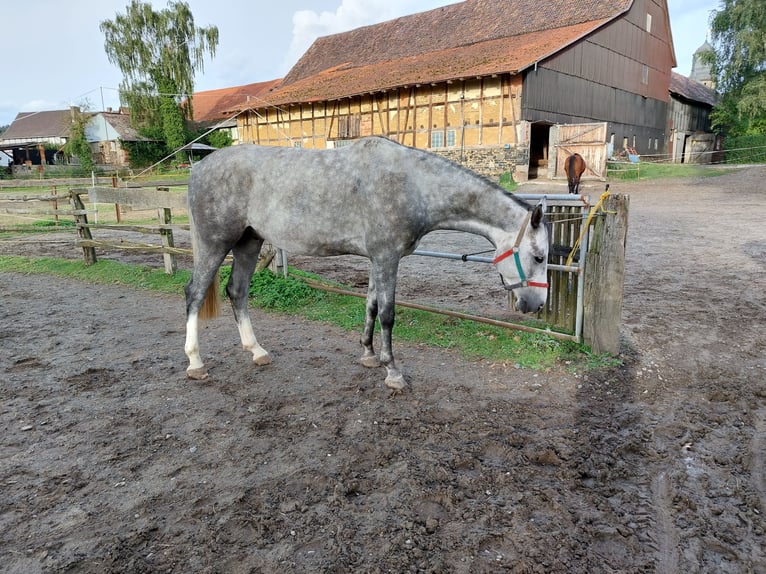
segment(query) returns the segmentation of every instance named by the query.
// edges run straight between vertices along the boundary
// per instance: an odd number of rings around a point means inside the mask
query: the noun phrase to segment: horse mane
[[[425,161],[433,161],[448,164],[452,167],[456,168],[466,176],[475,180],[481,181],[498,191],[513,201],[518,205],[530,211],[533,207],[519,198],[513,193],[507,190],[488,177],[480,174],[437,153],[417,148],[410,147],[383,136],[376,135],[363,138],[354,142],[354,146],[360,146],[367,145],[371,146],[390,145],[405,148],[415,154],[419,154]]]

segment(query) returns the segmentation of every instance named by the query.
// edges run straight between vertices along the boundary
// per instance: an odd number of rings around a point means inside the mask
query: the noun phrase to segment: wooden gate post
[[[177,268],[176,259],[174,253],[163,252],[164,265],[166,273],[171,275],[176,273]],[[163,248],[174,248],[174,241],[172,229],[168,227],[161,227],[160,234]],[[157,209],[161,226],[169,226],[172,221],[171,209],[166,207]]]
[[[584,271],[584,292],[583,337],[585,344],[589,345],[594,353],[618,355],[620,348],[620,328],[624,289],[625,252],[627,235],[629,198],[625,194],[610,195],[603,204],[604,214],[597,218],[593,228]]]
[[[79,238],[85,242],[92,242],[92,235],[88,224],[86,208],[80,197],[80,193],[76,190],[71,190],[69,195]],[[97,262],[95,248],[92,244],[82,246],[86,266],[91,265]]]

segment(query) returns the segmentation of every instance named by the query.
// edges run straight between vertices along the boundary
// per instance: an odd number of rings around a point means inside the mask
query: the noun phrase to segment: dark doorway
[[[551,124],[545,123],[534,123],[531,125],[530,140],[530,158],[528,179],[549,178],[549,154],[550,132]]]

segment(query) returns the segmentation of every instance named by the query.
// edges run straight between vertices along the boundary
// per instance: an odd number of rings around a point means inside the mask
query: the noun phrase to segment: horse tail
[[[198,315],[199,319],[204,320],[218,317],[221,313],[220,281],[218,272],[216,269],[213,280],[208,288]],[[192,210],[189,207],[189,216],[193,258],[197,259],[198,247],[199,238],[193,222]]]
[[[199,318],[202,320],[211,319],[220,316],[221,311],[220,281],[217,271],[214,277],[214,279],[208,289],[199,313]]]

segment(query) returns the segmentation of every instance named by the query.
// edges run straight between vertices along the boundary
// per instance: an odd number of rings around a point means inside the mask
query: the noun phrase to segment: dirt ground
[[[623,326],[623,366],[603,373],[539,372],[462,358],[455,353],[395,342],[395,349],[413,388],[394,396],[383,385],[384,372],[359,366],[358,334],[285,316],[253,312],[259,340],[273,353],[273,364],[255,369],[240,347],[231,315],[204,324],[200,343],[212,377],[204,383],[185,379],[184,304],[180,297],[17,273],[0,273],[0,453],[0,570],[7,573],[266,573],[313,572],[766,573],[766,296],[766,167],[754,167],[713,178],[613,185],[611,190],[631,196]],[[402,268],[399,297],[504,315],[505,298],[496,275],[488,268],[410,257]],[[79,255],[70,242],[35,238],[24,242],[0,242],[0,253]],[[347,282],[365,283],[359,264],[345,259],[301,260],[300,266],[338,274]],[[435,245],[455,239],[435,236]]]

